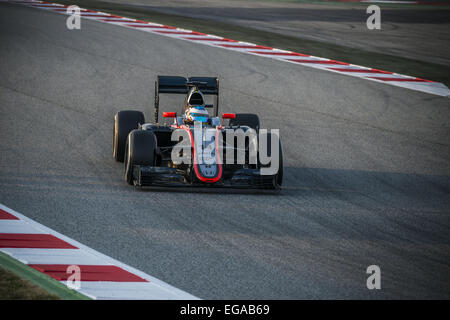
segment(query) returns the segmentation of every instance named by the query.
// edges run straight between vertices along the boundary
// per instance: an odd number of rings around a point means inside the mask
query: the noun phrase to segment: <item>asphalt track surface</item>
[[[229,51],[83,19],[81,31],[67,30],[64,15],[16,5],[0,3],[0,202],[57,231],[194,295],[205,299],[450,298],[450,99],[264,58]],[[152,117],[153,83],[157,74],[198,75],[218,75],[221,80],[221,112],[254,112],[260,115],[263,127],[280,129],[284,148],[285,166],[284,188],[279,192],[268,192],[229,190],[152,189],[136,191],[122,180],[122,165],[112,160],[112,139],[113,117],[118,110],[132,108],[144,111],[148,119]],[[382,290],[367,290],[366,285],[366,267],[374,264],[381,267]]]

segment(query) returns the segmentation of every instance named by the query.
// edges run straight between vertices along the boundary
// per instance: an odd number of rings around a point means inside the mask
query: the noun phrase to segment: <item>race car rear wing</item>
[[[164,76],[158,75],[155,84],[155,105],[154,109],[155,115],[155,123],[158,123],[159,107],[159,93],[176,94],[187,94],[189,91],[191,86],[195,85],[203,94],[208,95],[215,95],[214,116],[218,117],[219,93],[219,81],[217,77],[190,77],[186,78],[181,76]]]

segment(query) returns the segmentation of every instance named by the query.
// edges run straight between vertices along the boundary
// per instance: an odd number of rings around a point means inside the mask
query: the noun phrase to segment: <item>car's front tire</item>
[[[123,111],[119,111],[115,116],[114,120],[113,141],[113,157],[116,161],[120,162],[124,162],[124,156],[126,141],[129,133],[133,130],[138,128],[139,124],[144,124],[145,122],[144,114],[140,111],[128,110]]]
[[[138,165],[154,165],[155,161],[155,153],[157,145],[156,137],[152,131],[142,130],[134,130],[129,133],[126,143],[124,158],[124,178],[130,185],[134,185],[133,172],[133,166]]]
[[[230,119],[229,124],[231,126],[242,126],[244,125],[249,127],[253,129],[257,132],[259,131],[260,125],[260,121],[258,115],[254,114],[246,113],[237,113],[234,119]]]
[[[269,188],[275,189],[280,188],[283,182],[283,150],[281,140],[277,134],[279,148],[278,159],[278,170],[274,177],[273,185]],[[262,134],[258,137],[261,139],[266,139],[267,143],[267,156],[271,157],[272,155],[272,147],[271,142],[273,133],[269,132]],[[259,161],[259,166],[265,168],[263,167],[268,167],[272,164],[271,163],[262,165]],[[260,160],[260,156],[258,156],[258,160]],[[262,149],[259,146],[258,150]]]

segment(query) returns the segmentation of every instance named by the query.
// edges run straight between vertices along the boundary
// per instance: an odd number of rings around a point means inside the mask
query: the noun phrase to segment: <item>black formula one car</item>
[[[155,85],[154,123],[146,123],[143,112],[133,110],[119,111],[114,117],[113,158],[119,162],[124,162],[124,177],[129,184],[137,186],[168,185],[185,185],[196,186],[277,189],[282,185],[283,173],[283,156],[278,130],[267,130],[260,128],[259,118],[256,114],[240,113],[225,113],[219,118],[219,80],[215,77],[202,77],[158,76]],[[160,93],[185,95],[185,102],[180,107],[178,112],[162,112],[163,119],[172,121],[172,123],[159,124]],[[212,104],[206,104],[206,98],[209,94],[214,97]]]

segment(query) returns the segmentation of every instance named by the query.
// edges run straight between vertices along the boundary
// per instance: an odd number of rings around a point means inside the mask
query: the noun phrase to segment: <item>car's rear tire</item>
[[[144,114],[139,111],[127,110],[125,111],[119,111],[115,116],[114,120],[113,141],[113,156],[116,161],[120,162],[124,162],[124,155],[126,142],[128,135],[133,129],[137,129],[139,124],[144,124],[145,122]]]
[[[133,173],[133,166],[138,165],[154,165],[155,161],[155,153],[157,145],[156,135],[152,131],[142,130],[134,130],[130,132],[126,141],[124,164],[124,177],[127,182],[132,185],[134,184]]]
[[[242,126],[244,125],[249,127],[257,131],[258,133],[260,126],[260,121],[258,115],[254,114],[246,113],[240,113],[236,114],[234,119],[230,119],[229,124],[231,126]]]
[[[278,171],[274,177],[273,186],[269,187],[275,189],[281,187],[283,180],[283,150],[282,146],[281,139],[279,139],[279,148]],[[259,138],[262,139],[267,139],[267,156],[271,156],[272,154],[271,141],[273,133],[272,132],[268,132],[264,134],[260,134]],[[259,163],[260,167],[268,167],[271,165],[269,164],[263,165]],[[257,159],[260,159],[259,155]]]

